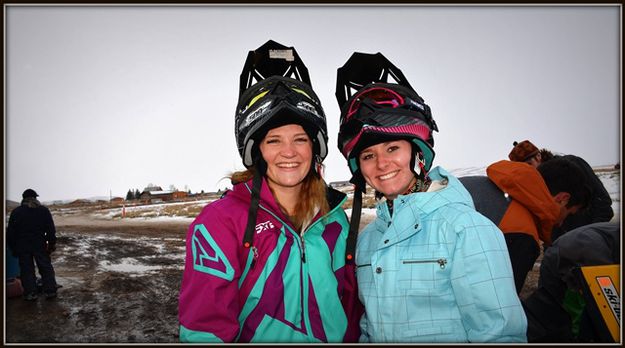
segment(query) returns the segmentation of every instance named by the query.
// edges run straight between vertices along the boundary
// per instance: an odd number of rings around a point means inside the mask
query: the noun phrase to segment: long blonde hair
[[[295,215],[289,217],[297,231],[301,232],[303,225],[311,221],[316,213],[318,207],[321,217],[328,213],[330,209],[326,194],[326,185],[323,179],[311,170],[303,180],[300,195],[301,199],[297,203],[295,207]],[[256,172],[253,166],[246,170],[235,172],[229,176],[233,185],[251,180]],[[283,212],[287,215],[286,211],[278,200],[278,204],[281,208]]]

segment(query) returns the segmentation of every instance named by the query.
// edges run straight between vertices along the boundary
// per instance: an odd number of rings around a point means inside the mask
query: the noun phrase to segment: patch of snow
[[[166,267],[162,266],[153,266],[138,264],[137,260],[133,258],[124,258],[120,260],[120,262],[114,264],[108,261],[103,261],[99,263],[100,268],[106,271],[118,272],[125,273],[141,273],[157,271]]]
[[[473,176],[482,176],[486,175],[486,168],[488,167],[471,167],[467,168],[459,168],[448,170],[449,173],[456,177]]]
[[[600,172],[596,174],[603,184],[613,201],[615,200],[620,200],[620,173],[610,172]]]
[[[188,222],[190,223],[195,219],[191,217],[179,216],[171,216],[161,215],[153,216],[145,215],[141,217],[129,218],[122,218],[128,220],[136,220],[134,221],[143,220],[167,222],[179,221],[180,222]]]
[[[362,208],[361,211],[361,218],[365,216],[369,216],[373,218],[375,218],[376,214],[376,209],[374,208]],[[349,209],[345,209],[346,215],[347,213],[348,218],[351,218],[352,210],[350,207]]]

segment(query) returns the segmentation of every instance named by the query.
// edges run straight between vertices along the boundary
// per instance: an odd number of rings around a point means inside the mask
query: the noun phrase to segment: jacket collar
[[[269,210],[285,221],[289,221],[280,208],[268,185],[266,177],[263,176],[260,194],[260,205]],[[232,190],[235,195],[249,204],[251,200],[252,180],[247,181],[247,182],[234,185]],[[342,205],[346,197],[346,194],[330,187],[328,187],[327,196],[331,211],[340,205]]]
[[[263,177],[261,187],[259,204],[266,208],[286,221],[286,216],[282,212],[268,185],[267,181],[265,177]],[[253,185],[252,180],[234,185],[232,190],[234,194],[245,202],[245,203],[250,204],[251,200],[251,193]]]
[[[430,190],[426,192],[419,192],[406,195],[400,195],[394,200],[393,217],[391,217],[385,199],[380,200],[377,205],[377,210],[376,229],[380,231],[394,231],[393,234],[398,233],[396,237],[397,241],[402,240],[419,231],[420,227],[421,217],[426,216],[443,206],[450,204],[460,203],[474,208],[473,202],[469,192],[464,187],[457,178],[453,176],[441,167],[435,167],[429,173],[432,183]],[[388,229],[391,224],[396,224],[396,228]],[[414,211],[407,213],[406,209]],[[388,238],[396,239],[389,235]]]

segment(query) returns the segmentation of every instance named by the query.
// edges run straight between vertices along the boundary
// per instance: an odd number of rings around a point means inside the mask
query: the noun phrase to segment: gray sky
[[[309,69],[314,90],[320,96],[328,121],[330,153],[326,159],[326,182],[350,179],[346,162],[336,147],[339,111],[335,96],[336,70],[356,51],[370,53],[381,52],[401,70],[430,107],[440,130],[435,136],[436,164],[448,169],[482,167],[506,157],[514,140],[529,139],[540,147],[581,156],[593,166],[614,164],[620,161],[621,127],[621,40],[620,6],[291,6],[6,6],[5,77],[5,198],[20,201],[22,190],[33,187],[44,201],[105,196],[125,196],[129,188],[141,190],[150,183],[184,189],[212,191],[229,186],[226,174],[244,168],[235,146],[234,123],[239,77],[248,51],[272,39],[287,46],[294,46]]]

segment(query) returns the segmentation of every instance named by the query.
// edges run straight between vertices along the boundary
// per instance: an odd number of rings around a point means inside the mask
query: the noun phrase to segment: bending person
[[[579,166],[589,186],[590,192],[590,202],[586,208],[568,216],[560,226],[554,227],[552,234],[552,240],[555,240],[566,232],[581,226],[597,222],[609,222],[614,216],[614,211],[612,207],[612,199],[601,181],[595,173],[591,166],[581,157],[573,155],[555,155],[550,151],[544,148],[540,150],[527,139],[519,143],[513,142],[514,147],[509,154],[510,161],[525,162],[535,167],[540,165],[553,159],[563,158],[571,161]]]
[[[538,169],[524,163],[502,160],[494,163],[487,167],[487,176],[467,176],[459,179],[471,194],[477,210],[496,224],[504,234],[511,260],[517,292],[521,293],[528,273],[533,267],[540,254],[540,245],[549,246],[552,240],[551,232],[554,226],[560,226],[566,217],[584,207],[587,203],[589,194],[583,173],[575,164],[563,157],[539,165]]]

